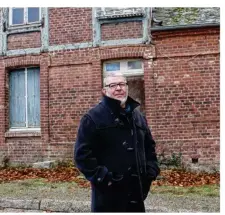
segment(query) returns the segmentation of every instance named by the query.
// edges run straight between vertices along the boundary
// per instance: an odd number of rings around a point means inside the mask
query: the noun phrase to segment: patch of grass
[[[151,186],[151,193],[155,193],[160,194],[160,193],[164,194],[169,193],[167,194],[182,195],[191,195],[189,194],[198,195],[206,196],[219,197],[220,195],[220,186],[218,185],[204,185],[202,186],[194,186],[188,187],[170,186]]]
[[[48,182],[46,179],[42,178],[38,178],[34,179],[29,179],[19,180],[13,181],[9,183],[4,183],[5,185],[7,184],[11,184],[15,183],[18,186],[29,188],[30,186],[30,188],[47,187],[53,188],[64,187],[68,187],[76,185],[76,183],[74,182]]]
[[[18,185],[24,186],[27,187],[33,187],[46,186],[46,180],[41,178],[36,178],[38,179],[33,179],[19,180],[14,182],[19,184]]]
[[[48,182],[46,179],[40,178],[36,179],[33,179],[17,180],[9,182],[4,182],[0,184],[0,198],[6,197],[19,198],[26,198],[30,199],[32,198],[36,199],[49,198],[55,199],[59,198],[64,199],[69,199],[76,198],[75,193],[80,192],[88,192],[88,190],[86,189],[79,188],[79,186],[75,183],[77,182]]]
[[[8,183],[2,183],[0,186],[0,190],[2,194],[8,194],[16,191],[23,192],[21,191],[31,190],[29,191],[41,190],[44,192],[54,191],[59,190],[77,190],[78,186],[76,182],[47,182],[46,179],[40,178],[36,179],[33,179],[19,180]],[[159,186],[153,185],[151,186],[151,190],[150,192],[154,194],[162,194],[183,195],[195,195],[206,196],[219,197],[220,195],[220,185],[213,185],[191,186],[187,187],[175,186],[163,186],[165,185]],[[82,189],[84,188],[80,188],[78,189]]]

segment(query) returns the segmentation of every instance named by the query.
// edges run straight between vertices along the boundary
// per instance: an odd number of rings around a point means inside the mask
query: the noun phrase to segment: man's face
[[[126,84],[126,80],[121,76],[117,76],[113,77],[108,77],[106,80],[106,85],[102,90],[103,94],[111,98],[116,99],[120,101],[121,101],[121,105],[124,105],[127,99],[128,95],[128,85]]]

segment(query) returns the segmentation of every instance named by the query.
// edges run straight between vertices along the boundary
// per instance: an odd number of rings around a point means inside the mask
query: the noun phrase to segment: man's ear
[[[102,91],[103,95],[106,95],[106,89],[104,88],[102,88]]]

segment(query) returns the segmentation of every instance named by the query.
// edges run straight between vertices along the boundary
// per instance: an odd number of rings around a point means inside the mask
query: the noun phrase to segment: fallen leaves
[[[153,185],[163,186],[161,185],[177,186],[183,187],[190,186],[194,186],[218,184],[220,183],[220,174],[218,173],[208,174],[210,173],[194,173],[188,172],[181,170],[163,170],[165,171],[161,171],[160,177],[161,175],[161,180],[157,180],[153,182]]]
[[[58,167],[50,169],[25,168],[19,168],[12,167],[8,168],[0,168],[0,183],[5,182],[9,182],[15,180],[31,179],[40,178],[45,178],[47,182],[76,182],[80,186],[85,188],[90,187],[90,183],[82,176],[77,168],[73,167]],[[220,184],[220,174],[218,173],[209,174],[205,173],[195,173],[187,172],[180,170],[162,170],[159,177],[160,179],[153,182],[152,184],[158,186],[166,185],[173,186],[178,186],[182,187],[191,186],[196,186],[214,184]]]
[[[55,182],[60,181],[73,181],[76,177],[80,175],[80,173],[77,168],[71,167],[59,167],[51,169],[47,169],[27,168],[17,168],[13,167],[15,168],[8,168],[0,169],[0,182],[5,182],[15,180],[27,179],[36,178],[43,178],[47,179],[47,181]]]

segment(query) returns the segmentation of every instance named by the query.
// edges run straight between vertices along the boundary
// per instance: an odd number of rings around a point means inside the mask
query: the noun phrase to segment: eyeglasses
[[[120,88],[123,88],[128,85],[126,82],[121,82],[119,83],[112,83],[108,85],[105,85],[105,87],[109,87],[111,89],[116,89],[118,85]]]

